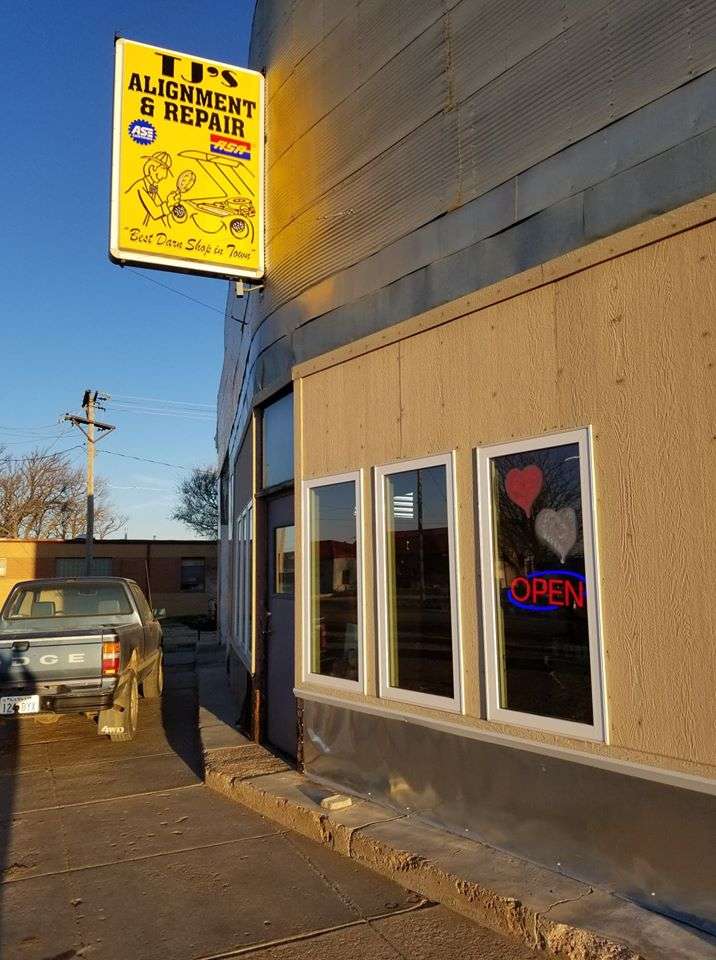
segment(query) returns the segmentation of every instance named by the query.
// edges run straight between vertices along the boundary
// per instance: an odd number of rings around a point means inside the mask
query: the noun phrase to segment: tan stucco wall
[[[714,404],[712,349],[716,281],[716,200],[711,197],[409,322],[297,368],[297,478],[307,479],[364,468],[364,521],[368,700],[377,703],[372,477],[373,465],[455,450],[456,466],[459,584],[466,716],[456,721],[631,760],[713,775],[716,762],[716,643],[714,639]],[[483,662],[477,562],[474,447],[591,425],[594,436],[595,487],[609,744],[592,744],[485,722],[481,689]],[[297,632],[297,676],[301,676],[300,628]],[[393,706],[417,714],[432,714],[427,709]]]

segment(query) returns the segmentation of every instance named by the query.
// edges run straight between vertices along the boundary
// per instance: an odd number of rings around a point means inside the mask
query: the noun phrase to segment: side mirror
[[[160,620],[166,618],[166,608],[157,608],[153,610],[154,619]]]

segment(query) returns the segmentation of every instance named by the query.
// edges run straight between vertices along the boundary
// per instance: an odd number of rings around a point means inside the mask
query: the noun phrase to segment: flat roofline
[[[130,539],[119,538],[115,539],[93,540],[94,545],[115,544],[142,544],[175,545],[216,546],[219,540],[190,540]],[[77,546],[83,546],[86,541],[77,539],[68,540],[56,539],[10,538],[0,538],[0,543],[18,543],[53,544]]]

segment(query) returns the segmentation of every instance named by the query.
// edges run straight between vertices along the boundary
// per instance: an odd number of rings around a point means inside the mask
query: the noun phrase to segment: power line
[[[209,410],[215,410],[217,405],[206,404],[188,401],[179,401],[157,398],[152,398],[124,395],[112,394],[112,400],[135,402],[167,404],[172,406],[195,407],[205,408]]]
[[[56,458],[68,453],[71,451],[82,447],[82,444],[77,444],[69,448],[50,454],[45,454],[19,458],[0,457],[0,468],[3,462],[12,462],[16,463],[25,462],[33,462],[39,460]]]
[[[23,431],[44,430],[58,427],[59,420],[52,423],[40,425],[16,426],[0,425],[0,430],[16,432]]]
[[[208,412],[192,411],[164,410],[159,410],[147,407],[133,406],[114,403],[111,410],[116,413],[134,413],[143,415],[147,414],[185,420],[190,420],[204,422],[214,422],[215,416]]]
[[[139,490],[157,493],[172,493],[171,488],[161,488],[149,486],[135,485],[127,485],[107,484],[108,489],[127,490]]]
[[[224,311],[197,299],[171,286],[161,282],[137,270],[130,267],[125,267],[128,271],[150,282],[190,301],[194,303],[202,306],[224,317],[225,315]]]
[[[53,444],[66,435],[68,430],[58,435],[41,435],[29,436],[24,439],[14,439],[10,440],[0,439],[0,449],[12,445],[26,445],[31,444],[40,445],[47,441],[53,441]]]
[[[146,462],[190,471],[195,468],[183,465],[179,465],[161,461],[126,454],[115,451],[111,451],[104,448],[98,448],[98,452],[102,454],[107,454],[142,462]]]

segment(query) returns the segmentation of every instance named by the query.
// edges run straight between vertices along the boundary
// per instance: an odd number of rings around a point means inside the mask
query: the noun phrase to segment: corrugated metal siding
[[[372,0],[356,4],[322,44],[315,45],[315,29],[321,18],[321,6],[304,0],[272,35],[269,77],[275,76],[269,103],[270,189],[268,261],[271,281],[269,312],[318,281],[372,253],[451,208],[477,196],[708,68],[714,44],[694,43],[694,37],[713,32],[713,0],[697,0],[689,6],[675,0],[622,0],[613,3],[518,0],[514,3],[462,1],[449,10],[435,0],[419,0],[415,6]]]
[[[448,208],[458,174],[457,114],[440,112],[391,148],[338,184],[317,200],[273,239],[267,263],[271,274],[271,305],[278,305],[325,276],[372,253],[396,237],[404,235],[421,223],[436,217]],[[414,163],[414,157],[425,154],[425,163]],[[440,165],[430,161],[437,153],[441,157]]]
[[[324,310],[326,286],[342,291],[329,309],[351,301],[355,276],[403,238],[415,253],[415,263],[401,262],[405,275],[423,266],[424,250],[418,234],[447,213],[539,168],[550,158],[571,157],[559,166],[566,188],[556,192],[549,171],[529,179],[529,198],[516,190],[515,220],[540,211],[540,198],[569,197],[568,184],[581,178],[569,147],[716,66],[716,2],[707,0],[468,0],[258,0],[252,40],[252,65],[268,68],[268,206],[267,287],[262,295],[252,295],[245,327],[228,320],[217,439],[223,451],[242,387],[242,409],[250,402],[245,391],[261,387],[275,366],[274,348],[262,364],[261,353]],[[589,149],[604,178],[611,176],[612,154]],[[289,341],[276,355],[290,363]],[[244,303],[236,300],[231,307],[243,314]]]
[[[439,22],[430,27],[314,126],[285,152],[269,170],[272,201],[269,242],[294,218],[313,206],[332,189],[442,111],[446,105],[448,89],[444,58],[443,24]],[[420,95],[416,104],[415,90],[420,88]],[[385,97],[386,88],[391,91],[390,98]]]
[[[465,198],[480,194],[503,179],[529,169],[532,165],[679,85],[708,66],[707,62],[694,63],[689,54],[689,29],[701,13],[713,23],[714,2],[689,5],[652,0],[622,0],[594,13],[469,97],[461,111],[461,153],[466,168],[472,172],[473,180],[466,183]]]

